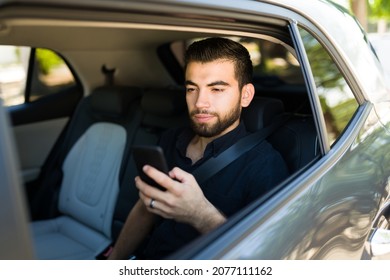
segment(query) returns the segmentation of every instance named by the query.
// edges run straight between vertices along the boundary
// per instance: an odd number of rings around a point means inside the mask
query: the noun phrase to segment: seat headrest
[[[258,130],[270,124],[274,117],[284,112],[284,107],[282,101],[277,99],[260,97],[254,97],[251,103],[248,107],[244,108],[242,112],[242,118],[246,126],[247,130],[253,132]]]
[[[114,86],[102,86],[102,87],[95,88],[91,94],[90,99],[91,108],[95,113],[102,114],[113,117],[120,117],[126,114],[129,107],[130,102],[138,97],[142,96],[142,89],[136,87]]]
[[[186,105],[185,94],[184,90],[178,89],[150,89],[144,93],[141,103],[142,109],[147,113],[155,115],[167,117],[168,116],[173,116],[181,114],[182,112],[186,110]]]

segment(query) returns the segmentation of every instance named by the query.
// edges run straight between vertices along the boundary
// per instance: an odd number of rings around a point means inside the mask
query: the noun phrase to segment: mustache
[[[205,110],[199,110],[198,109],[191,111],[190,114],[191,117],[198,114],[206,114],[215,116],[219,116],[218,115],[216,112]]]

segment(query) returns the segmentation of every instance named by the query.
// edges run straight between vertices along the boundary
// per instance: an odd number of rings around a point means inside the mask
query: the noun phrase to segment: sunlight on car
[[[24,47],[4,46],[0,46],[0,98],[2,98],[5,106],[9,106],[24,103],[24,88],[26,83],[27,75],[27,66],[30,48]]]

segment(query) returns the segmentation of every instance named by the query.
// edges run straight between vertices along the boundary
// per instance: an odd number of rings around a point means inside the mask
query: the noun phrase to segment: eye
[[[190,93],[195,91],[195,88],[186,88],[186,93]]]
[[[224,91],[224,89],[222,88],[213,88],[210,90],[214,93],[220,93]]]

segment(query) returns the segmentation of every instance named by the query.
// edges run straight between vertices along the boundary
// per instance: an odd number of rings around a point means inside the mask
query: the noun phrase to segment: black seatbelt
[[[237,159],[242,155],[250,150],[259,144],[285,123],[290,117],[284,117],[270,125],[260,130],[246,136],[215,157],[210,158],[196,169],[192,174],[196,179],[199,185],[203,183],[225,167]]]

